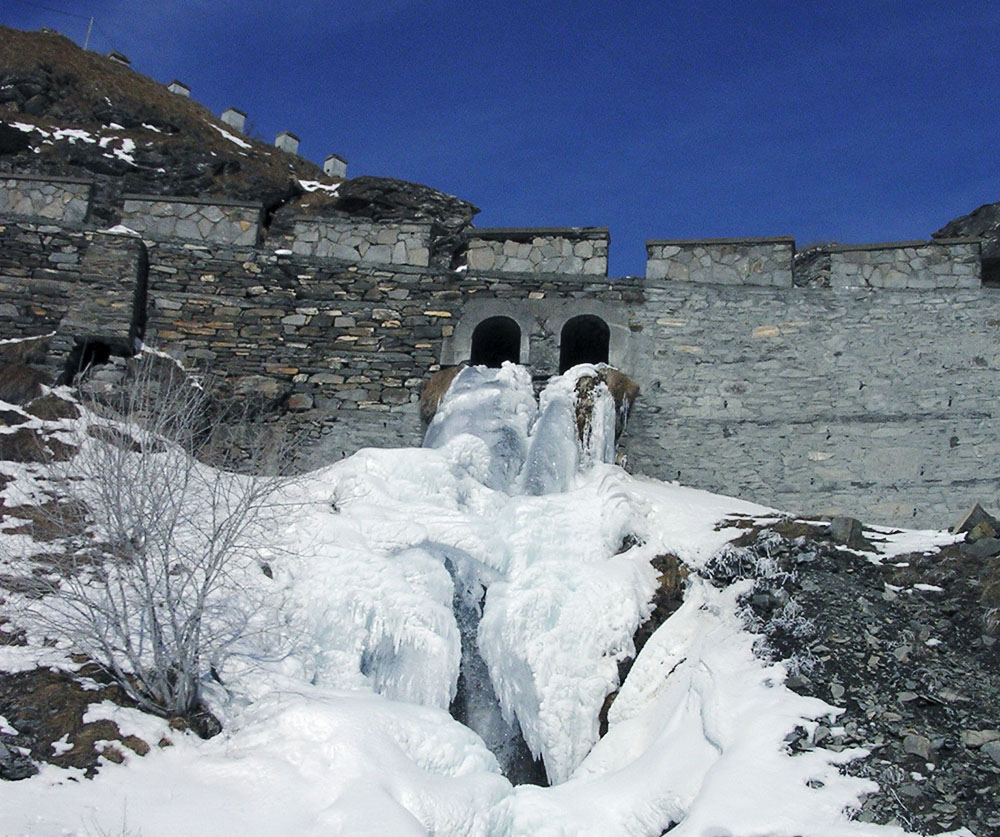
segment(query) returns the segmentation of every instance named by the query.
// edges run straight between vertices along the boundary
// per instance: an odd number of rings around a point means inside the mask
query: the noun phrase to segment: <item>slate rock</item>
[[[862,526],[861,522],[855,518],[847,517],[835,517],[830,524],[830,536],[835,542],[844,544],[853,547],[861,546],[863,541]]]
[[[386,220],[431,221],[450,232],[456,232],[466,227],[480,210],[472,204],[424,185],[396,179],[370,176],[362,176],[345,182],[340,187],[334,209],[351,216],[370,218],[377,221]]]
[[[6,124],[0,123],[0,155],[9,154],[15,154],[26,150],[31,147],[31,142],[28,134]]]
[[[982,205],[971,213],[951,221],[933,234],[932,238],[975,237],[982,239],[982,257],[991,259],[1000,258],[1000,202]]]
[[[966,557],[978,559],[983,559],[995,556],[1000,554],[1000,539],[992,537],[986,537],[971,543],[962,543],[959,548],[962,555]]]
[[[955,534],[972,531],[979,523],[988,523],[995,531],[1000,527],[1000,523],[995,518],[985,511],[979,503],[976,503],[954,526],[951,531]]]
[[[905,736],[903,743],[903,749],[905,753],[918,756],[926,761],[930,758],[931,752],[931,742],[927,737],[920,735],[910,734]]]
[[[30,759],[11,749],[0,740],[0,778],[10,781],[15,781],[25,779],[35,775],[38,771],[37,767],[32,763]]]
[[[981,752],[990,757],[996,765],[1000,766],[1000,741],[993,741],[986,744],[981,748]]]

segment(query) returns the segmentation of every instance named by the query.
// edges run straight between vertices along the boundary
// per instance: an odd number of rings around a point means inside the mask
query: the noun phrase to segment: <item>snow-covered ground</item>
[[[632,635],[648,615],[657,578],[649,559],[669,551],[696,569],[739,532],[717,525],[732,515],[775,517],[774,509],[629,475],[611,463],[615,408],[605,387],[596,398],[587,444],[577,443],[572,386],[586,367],[552,383],[537,407],[526,371],[506,364],[502,370],[469,369],[457,378],[420,449],[366,450],[287,485],[280,496],[280,524],[261,548],[273,579],[252,562],[242,568],[242,593],[260,628],[205,688],[225,731],[209,741],[174,733],[158,718],[102,703],[89,711],[154,744],[166,735],[174,745],[103,767],[94,780],[48,765],[34,778],[0,785],[0,818],[3,834],[280,835],[658,835],[675,822],[672,836],[902,835],[902,830],[851,821],[847,813],[874,784],[839,773],[838,766],[863,753],[818,749],[792,757],[785,750],[788,733],[837,715],[837,708],[785,689],[783,666],[759,661],[737,611],[740,584],[720,590],[693,574],[683,605],[646,643],[623,685],[618,683],[618,661],[633,654]],[[487,744],[503,757],[504,740],[486,741],[448,714],[462,664],[461,615],[469,620],[505,723],[518,725],[531,752],[542,758],[553,786],[510,785]],[[65,650],[32,646],[0,653],[0,664],[24,665],[24,656],[45,651],[49,665]],[[620,688],[602,739],[597,716],[607,695]],[[7,494],[33,491],[31,468],[22,468]],[[488,739],[497,728],[495,717],[479,727]]]

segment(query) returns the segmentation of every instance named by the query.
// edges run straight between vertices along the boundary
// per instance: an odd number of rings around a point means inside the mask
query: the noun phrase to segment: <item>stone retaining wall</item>
[[[453,338],[456,323],[474,301],[495,300],[502,306],[518,306],[529,300],[575,299],[585,306],[600,298],[617,304],[637,291],[626,283],[613,289],[607,281],[583,283],[576,277],[556,278],[530,286],[513,285],[499,277],[461,277],[449,272],[412,266],[340,265],[318,258],[283,255],[252,248],[188,247],[161,241],[150,246],[149,289],[151,299],[147,341],[194,366],[204,365],[225,376],[234,391],[258,394],[288,406],[294,423],[305,429],[310,441],[302,460],[315,466],[370,444],[385,446],[419,444],[421,436],[417,404],[425,376],[439,367],[446,342]],[[553,337],[538,326],[538,340],[553,342]]]
[[[441,364],[465,360],[476,324],[491,316],[510,316],[522,330],[523,355],[539,378],[558,369],[560,329],[571,318],[585,313],[605,320],[611,333],[610,359],[643,387],[624,442],[633,470],[802,512],[838,512],[892,524],[944,525],[974,500],[1000,506],[1000,487],[990,466],[1000,458],[996,429],[1000,331],[1000,290],[978,287],[978,277],[961,268],[977,265],[977,242],[948,241],[868,249],[827,247],[830,264],[872,264],[867,286],[832,282],[840,267],[822,267],[811,287],[759,285],[769,259],[790,284],[791,241],[651,243],[652,263],[675,263],[680,253],[698,254],[699,267],[681,277],[608,279],[600,275],[533,271],[465,270],[357,261],[202,239],[112,236],[83,227],[24,220],[0,221],[0,339],[58,331],[52,355],[65,357],[76,339],[130,341],[140,334],[148,289],[147,343],[223,376],[232,393],[269,399],[306,435],[301,464],[320,465],[367,445],[411,445],[421,441],[417,402],[423,380]],[[876,287],[884,265],[902,262],[927,283]],[[537,229],[524,242],[502,232],[489,245],[535,247]],[[204,208],[212,203],[148,198],[149,202]],[[603,242],[600,231],[582,231],[573,244]],[[724,269],[743,277],[738,285],[716,281]]]
[[[678,281],[728,285],[756,285],[782,287],[792,287],[792,268],[795,246],[794,239],[787,237],[773,238],[653,240],[647,242],[647,261],[646,278],[655,280],[666,279]]]
[[[580,274],[590,276],[607,275],[608,263],[609,235],[607,228],[491,228],[471,230],[468,243],[467,264],[470,272],[492,271],[522,273],[536,273]]]
[[[58,331],[53,344],[52,370],[59,371],[74,340],[99,339],[127,349],[142,334],[145,323],[145,282],[146,252],[142,241],[135,237],[26,222],[0,224],[0,339],[20,338]]]
[[[26,175],[0,174],[0,215],[28,218],[42,218],[69,224],[81,224],[87,219],[90,209],[93,187],[92,182],[75,178],[37,177]]]
[[[635,470],[802,513],[846,513],[874,522],[924,526],[947,526],[976,499],[991,507],[1000,507],[1000,484],[991,465],[1000,457],[998,382],[1000,367],[1000,289],[841,292],[819,289],[742,288],[646,281],[644,305],[633,308],[631,356],[623,367],[643,388],[628,430],[628,455]]]
[[[226,243],[235,246],[252,246],[259,242],[262,205],[211,199],[134,195],[125,195],[121,223],[148,238],[179,239]]]
[[[321,220],[310,218],[296,218],[292,248],[294,254],[380,264],[425,266],[429,265],[431,228],[430,224],[405,223],[382,223],[353,220]]]
[[[916,241],[863,245],[833,246],[829,248],[830,285],[834,288],[876,288],[925,290],[939,288],[966,288],[979,287],[981,280],[980,244],[978,240],[962,239],[941,239],[930,242]]]

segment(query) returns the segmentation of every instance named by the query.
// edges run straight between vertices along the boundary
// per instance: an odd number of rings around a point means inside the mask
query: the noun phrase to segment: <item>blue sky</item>
[[[191,85],[194,97],[217,112],[232,104],[248,112],[255,130],[268,139],[285,128],[302,137],[301,153],[317,162],[332,151],[350,160],[349,175],[374,174],[417,180],[480,205],[479,226],[609,226],[612,238],[611,275],[643,273],[646,238],[794,235],[800,247],[821,239],[851,242],[924,238],[952,218],[1000,198],[1000,2],[714,2],[455,2],[451,0],[275,3],[174,0],[3,0],[0,23],[21,28],[53,27],[83,43],[88,15],[97,18],[91,48],[126,52],[137,70],[165,83],[176,77]]]

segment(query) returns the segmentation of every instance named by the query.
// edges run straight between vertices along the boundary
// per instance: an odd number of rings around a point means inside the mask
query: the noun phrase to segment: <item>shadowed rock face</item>
[[[933,234],[933,238],[970,237],[977,237],[982,239],[982,255],[984,259],[1000,260],[1000,202],[981,206],[972,212],[951,221]]]
[[[377,221],[386,220],[431,221],[450,233],[455,233],[467,226],[479,211],[473,204],[423,185],[397,179],[368,176],[362,176],[348,181],[341,186],[333,209],[352,216],[370,218]]]

